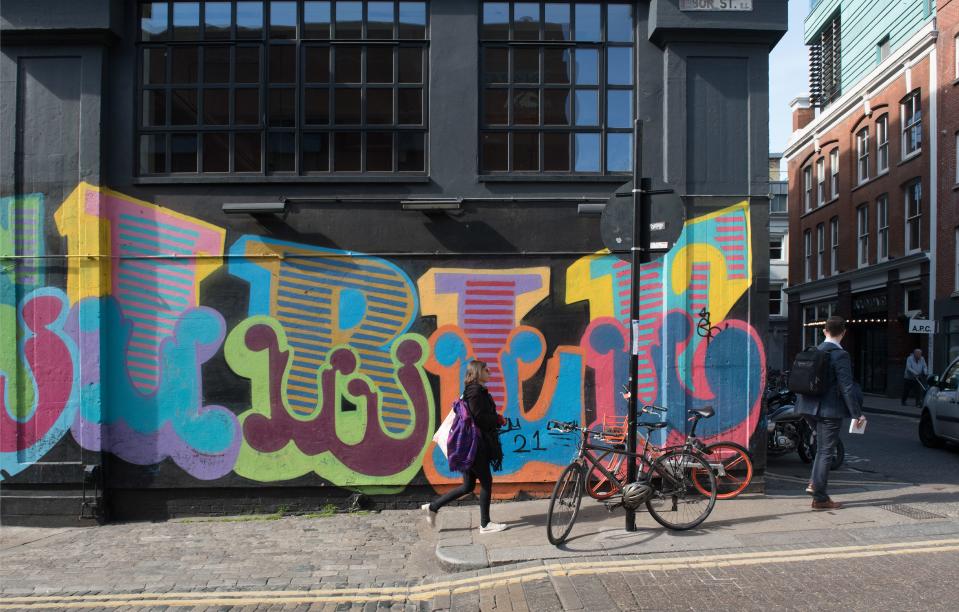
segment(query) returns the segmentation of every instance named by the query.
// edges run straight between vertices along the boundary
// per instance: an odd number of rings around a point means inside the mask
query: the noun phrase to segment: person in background
[[[818,449],[812,466],[810,483],[807,492],[813,496],[812,510],[837,510],[843,507],[841,503],[832,501],[827,492],[829,471],[839,436],[842,420],[848,418],[857,419],[860,427],[867,421],[861,410],[861,394],[853,381],[850,355],[840,346],[846,330],[845,318],[832,316],[827,319],[824,328],[825,340],[817,348],[830,354],[830,372],[829,383],[825,393],[820,396],[797,394],[797,412],[802,415],[816,427]]]
[[[909,395],[915,395],[915,405],[920,407],[928,373],[927,365],[922,353],[921,349],[917,348],[907,357],[905,366],[903,388],[901,403],[905,407]]]
[[[469,406],[469,411],[480,434],[478,446],[473,466],[469,471],[463,473],[463,484],[422,507],[430,525],[434,525],[438,510],[449,503],[473,492],[477,479],[480,484],[480,534],[492,533],[505,530],[508,525],[491,522],[489,514],[491,502],[492,476],[491,470],[500,470],[502,466],[503,454],[499,438],[499,427],[505,423],[505,419],[497,412],[493,398],[485,385],[491,376],[486,362],[475,360],[468,364],[464,384],[463,398]]]

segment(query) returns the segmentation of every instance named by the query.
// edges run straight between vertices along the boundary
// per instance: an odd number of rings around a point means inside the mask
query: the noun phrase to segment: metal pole
[[[642,123],[638,119],[634,121],[633,146],[633,224],[631,258],[630,313],[630,347],[629,376],[629,392],[627,424],[627,451],[635,454],[637,450],[638,354],[634,349],[636,341],[636,326],[639,314],[639,289],[640,263],[648,258],[648,252],[650,236],[649,227],[649,196],[642,192],[649,189],[648,180],[642,178]],[[635,482],[637,478],[637,461],[632,457],[627,458],[627,482]],[[627,507],[626,512],[626,531],[636,531],[635,512]]]

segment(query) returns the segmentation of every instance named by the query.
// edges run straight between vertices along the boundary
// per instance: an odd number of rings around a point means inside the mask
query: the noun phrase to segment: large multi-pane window
[[[632,169],[632,128],[634,113],[634,23],[632,3],[616,2],[482,2],[480,31],[481,71],[480,164],[482,173],[597,174],[631,173]]]
[[[905,229],[906,239],[906,252],[918,251],[921,247],[921,236],[922,194],[921,180],[917,178],[906,185],[905,190],[905,209],[906,225]]]
[[[889,166],[889,151],[888,128],[888,114],[884,114],[877,120],[876,125],[877,155],[877,174],[887,171]]]
[[[884,194],[877,199],[876,213],[877,221],[877,261],[882,261],[888,259],[889,253],[889,233],[888,210],[888,197]]]
[[[921,123],[922,115],[920,95],[920,91],[916,90],[905,97],[901,104],[903,157],[907,157],[917,152],[921,147],[922,134]]]
[[[857,265],[861,267],[868,265],[869,234],[868,221],[868,205],[863,205],[857,208]]]
[[[209,0],[202,2],[145,2],[140,4],[140,56],[139,169],[140,175],[189,174],[319,175],[328,174],[423,174],[426,170],[428,22],[427,1],[411,1]]]
[[[812,207],[812,192],[813,188],[812,181],[812,166],[806,166],[803,170],[804,207],[804,211],[810,211]]]

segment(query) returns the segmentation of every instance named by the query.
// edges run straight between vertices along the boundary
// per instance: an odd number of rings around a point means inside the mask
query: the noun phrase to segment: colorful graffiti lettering
[[[474,358],[488,362],[492,375],[489,387],[510,429],[502,437],[505,452],[501,481],[520,485],[550,482],[570,459],[574,446],[547,433],[548,419],[600,422],[624,416],[626,405],[618,390],[629,378],[630,265],[604,251],[582,257],[563,270],[549,267],[490,268],[432,267],[414,281],[394,262],[364,254],[254,236],[240,236],[225,253],[226,232],[215,225],[115,192],[81,183],[53,216],[68,245],[66,291],[45,286],[51,276],[40,258],[46,249],[42,194],[0,199],[0,289],[0,333],[12,350],[0,352],[0,466],[4,479],[36,462],[70,431],[82,449],[108,452],[135,465],[155,465],[168,458],[191,477],[209,482],[232,473],[257,482],[282,482],[312,474],[336,486],[385,493],[422,481],[441,488],[458,480],[430,437],[460,392],[466,364]],[[672,250],[639,269],[638,378],[641,401],[668,406],[669,428],[657,435],[660,442],[683,435],[687,410],[712,404],[718,416],[702,423],[701,434],[747,443],[757,424],[765,366],[762,346],[742,300],[752,284],[749,211],[745,202],[688,221]],[[205,282],[219,269],[249,286],[244,312],[220,312],[203,304]],[[581,309],[584,301],[589,313],[572,345],[554,345],[534,322],[550,322],[557,309]],[[223,385],[204,384],[204,374],[248,380],[249,396],[230,408],[210,403],[206,392]],[[553,278],[565,278],[562,300],[551,295]]]
[[[197,479],[215,479],[230,472],[239,449],[239,427],[233,412],[218,406],[204,406],[201,367],[221,346],[226,330],[221,314],[199,306],[199,283],[221,265],[225,232],[217,227],[155,205],[82,183],[57,211],[56,220],[62,234],[67,237],[70,255],[78,256],[97,251],[102,244],[110,263],[105,271],[85,271],[72,261],[67,290],[78,306],[78,343],[100,358],[97,378],[84,378],[84,394],[98,399],[85,402],[72,431],[80,444],[91,450],[106,450],[131,463],[149,466],[168,457]]]
[[[383,418],[389,431],[396,433],[406,430],[414,420],[413,408],[392,377],[390,352],[393,345],[410,327],[418,309],[417,293],[408,276],[394,265],[384,260],[346,252],[248,236],[240,239],[229,251],[235,258],[230,265],[230,273],[250,283],[249,316],[266,315],[275,317],[283,326],[294,352],[288,384],[290,408],[300,416],[311,414],[318,400],[314,377],[316,368],[325,361],[334,346],[349,346],[361,356],[360,371],[377,383],[382,399]]]
[[[372,485],[391,486],[407,484],[420,468],[425,447],[435,427],[433,401],[423,366],[427,352],[426,341],[414,334],[403,335],[392,347],[390,356],[395,385],[403,394],[406,404],[412,407],[411,420],[403,431],[396,433],[389,430],[376,382],[362,371],[359,351],[345,346],[333,347],[327,362],[314,369],[312,384],[318,398],[309,414],[291,410],[289,381],[296,353],[279,321],[265,316],[253,316],[232,331],[226,345],[226,357],[236,373],[251,380],[253,408],[240,416],[244,434],[244,442],[235,470],[241,476],[260,481],[286,480],[313,471],[338,486]]]
[[[45,455],[70,427],[79,405],[79,366],[76,347],[64,329],[68,313],[68,302],[62,291],[54,288],[36,289],[25,297],[15,312],[8,304],[0,304],[0,325],[5,341],[9,339],[11,330],[21,330],[11,337],[22,336],[16,349],[0,351],[0,467],[7,476],[12,476],[27,468]]]

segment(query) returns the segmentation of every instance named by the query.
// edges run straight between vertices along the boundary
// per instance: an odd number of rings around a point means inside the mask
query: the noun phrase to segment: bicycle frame
[[[606,446],[600,446],[590,443],[589,436],[599,433],[585,428],[581,428],[581,434],[578,455],[574,461],[596,468],[615,485],[617,491],[621,490],[626,484],[615,475],[609,471],[591,451],[600,451],[638,460],[641,464],[639,473],[647,479],[657,476],[662,478],[672,486],[683,485],[673,475],[654,468],[653,462],[647,458],[649,443],[648,436],[641,452],[632,453],[624,449],[611,448]]]

